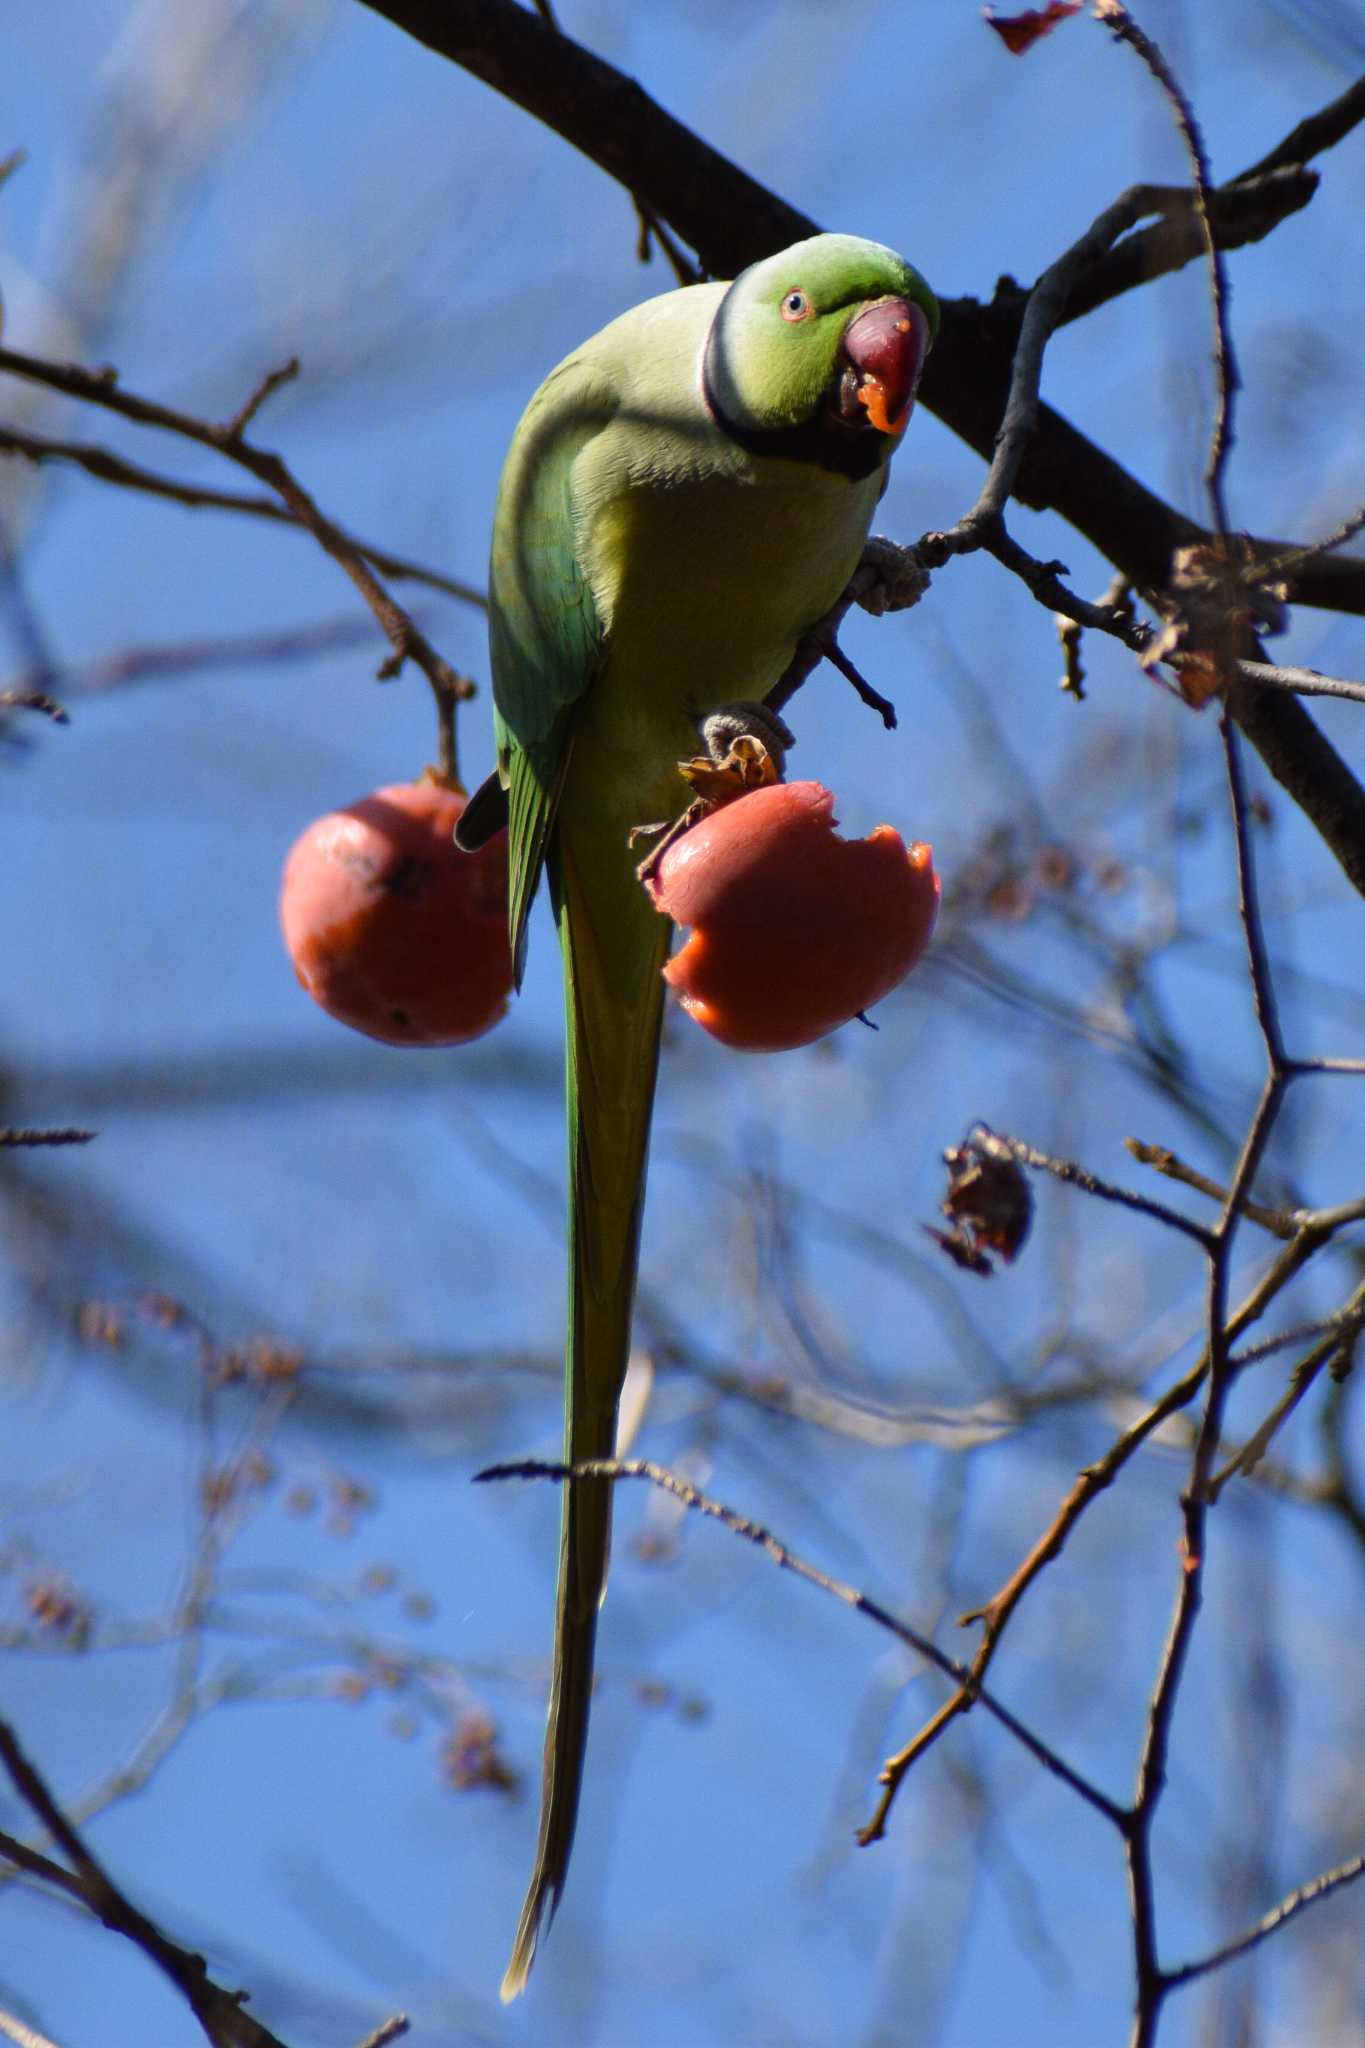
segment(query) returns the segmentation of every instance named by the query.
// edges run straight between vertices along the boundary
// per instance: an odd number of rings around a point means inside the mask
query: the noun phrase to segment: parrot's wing
[[[574,467],[582,451],[615,414],[617,399],[606,379],[593,374],[579,358],[571,358],[542,385],[519,425],[504,468],[495,520],[490,581],[490,635],[500,772],[507,786],[509,841],[509,925],[519,982],[524,961],[527,919],[545,859],[548,838],[569,758],[578,708],[599,667],[604,631],[583,559],[586,520],[574,494]]]

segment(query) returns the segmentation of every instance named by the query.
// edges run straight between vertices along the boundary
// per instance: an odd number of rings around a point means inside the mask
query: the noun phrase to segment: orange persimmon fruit
[[[663,970],[686,1011],[717,1039],[740,1050],[775,1051],[806,1045],[852,1019],[896,988],[920,958],[934,926],[940,891],[928,844],[907,845],[892,827],[880,824],[866,839],[845,840],[835,832],[834,798],[819,782],[781,783],[751,791],[709,814],[672,844],[647,886],[658,909],[692,932]]]
[[[443,1046],[468,1042],[490,1029],[505,1013],[514,978],[507,931],[507,841],[503,831],[474,854],[457,849],[451,835],[467,801],[463,793],[428,779],[388,786],[314,821],[295,842],[285,862],[279,909],[284,940],[302,987],[330,1016],[371,1037],[396,1046]]]

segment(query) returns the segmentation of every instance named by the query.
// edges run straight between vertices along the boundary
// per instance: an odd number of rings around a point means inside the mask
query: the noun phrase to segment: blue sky
[[[254,1441],[268,1460],[226,1543],[200,1674],[224,1693],[90,1829],[113,1873],[291,2043],[347,2044],[402,2007],[418,2042],[1036,2048],[1123,2041],[1130,1998],[1126,1908],[1117,1838],[977,1716],[908,1780],[883,1845],[854,1849],[882,1758],[942,1696],[888,1638],[699,1519],[678,1528],[643,1490],[621,1499],[583,1818],[570,1886],[526,2000],[504,2013],[495,1996],[531,1853],[559,1503],[548,1488],[470,1489],[482,1463],[555,1448],[561,1283],[558,968],[542,913],[525,993],[500,1031],[465,1051],[400,1055],[342,1032],[294,985],[274,924],[280,861],[307,820],[429,760],[432,716],[421,678],[375,683],[381,641],[292,663],[245,662],[92,692],[83,666],[121,650],[364,617],[335,567],[304,537],[5,465],[26,603],[73,716],[1,761],[6,1118],[97,1125],[96,1144],[8,1166],[0,1481],[5,1713],[72,1806],[141,1750],[184,1674],[175,1646],[33,1647],[22,1589],[56,1572],[91,1606],[98,1644],[169,1613],[195,1557],[202,1462]],[[1260,1085],[1216,733],[1112,648],[1088,644],[1088,702],[1062,698],[1051,620],[989,560],[955,563],[909,616],[850,624],[849,651],[902,709],[889,739],[828,671],[799,700],[797,772],[827,781],[850,832],[885,819],[934,844],[948,894],[939,949],[866,1031],[772,1060],[731,1056],[676,1018],[665,1050],[643,1270],[656,1381],[638,1444],[956,1647],[953,1617],[995,1588],[1037,1537],[1076,1470],[1128,1420],[1116,1384],[1161,1388],[1195,1356],[1203,1277],[1190,1246],[1044,1185],[1027,1256],[990,1284],[950,1270],[920,1233],[941,1195],[940,1151],[977,1118],[1131,1181],[1125,1134],[1163,1141],[1218,1176]],[[258,425],[330,513],[368,539],[478,582],[501,457],[524,399],[564,350],[669,277],[638,266],[626,197],[555,138],[357,5],[112,9],[77,0],[10,23],[0,142],[28,155],[0,196],[0,285],[10,346],[117,365],[128,387],[218,418],[292,352],[303,369]],[[1183,176],[1166,109],[1134,62],[1083,19],[1011,62],[969,5],[632,9],[565,6],[564,25],[818,220],[895,243],[948,295],[1035,275],[1126,183]],[[1161,1930],[1171,1961],[1220,1939],[1357,1843],[1359,1550],[1324,1513],[1248,1486],[1224,1498],[1159,1836]],[[1365,174],[1360,135],[1332,154],[1309,212],[1230,263],[1244,390],[1232,516],[1266,533],[1322,532],[1361,497],[1360,266],[1349,260]],[[1127,1795],[1175,1577],[1182,1459],[1174,1443],[1136,1461],[1031,1596],[995,1668],[1001,1694],[1116,1796]],[[1156,489],[1196,514],[1210,395],[1205,285],[1190,271],[1062,332],[1048,356],[1045,395]],[[1359,69],[1360,10],[1168,1],[1142,9],[1191,91],[1218,176],[1249,164]],[[0,1899],[0,2001],[66,2046],[180,2048],[198,2029],[141,1956],[14,1887]],[[1283,798],[1257,844],[1287,1028],[1305,1050],[1362,1054],[1359,902]],[[1229,2040],[1240,1995],[1285,2039],[1343,2039],[1359,1907],[1349,1893],[1286,1933],[1222,1995],[1191,1991],[1167,2010],[1162,2045]],[[1359,1194],[1356,1083],[1302,1083],[1266,1171],[1271,1190],[1315,1205]],[[980,481],[977,457],[918,416],[878,523],[905,541],[960,514]],[[269,1333],[306,1357],[290,1402],[252,1378],[204,1407],[193,1339],[137,1309],[150,1291],[183,1301],[224,1346]],[[68,408],[26,418],[186,477],[237,483],[191,448]],[[442,1784],[442,1715],[487,1714],[522,1796]],[[1056,845],[1073,855],[1079,884],[1016,922],[990,912],[990,888]],[[1358,623],[1303,613],[1277,654],[1360,675]],[[448,658],[486,677],[482,615],[404,589]],[[1019,511],[1018,535],[1097,595],[1108,571],[1073,533]],[[1276,1328],[1331,1310],[1354,1282],[1345,1252],[1286,1296]],[[1234,1427],[1252,1428],[1283,1382],[1278,1360],[1238,1392]],[[1028,1419],[970,1451],[961,1431],[1007,1395]],[[471,781],[491,759],[486,693],[461,721]],[[1315,1470],[1319,1400],[1283,1440],[1288,1464]],[[1189,1087],[1172,1101],[1144,1052],[1167,1032]],[[118,1314],[118,1349],[71,1334],[89,1300]],[[836,1428],[774,1412],[769,1383],[842,1419]],[[0,624],[5,673],[30,657],[14,604]],[[1102,1401],[1046,1401],[1088,1370],[1112,1383]],[[1354,762],[1358,707],[1319,714]],[[0,419],[33,402],[3,380]]]

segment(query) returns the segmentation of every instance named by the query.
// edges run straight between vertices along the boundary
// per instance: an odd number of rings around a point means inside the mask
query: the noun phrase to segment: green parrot
[[[469,849],[509,825],[510,935],[520,981],[531,900],[546,868],[562,951],[565,995],[568,1227],[565,1460],[610,1458],[628,1355],[670,929],[637,878],[631,829],[675,816],[688,796],[676,764],[696,752],[699,722],[719,707],[760,703],[785,671],[800,638],[838,601],[858,563],[939,314],[920,275],[887,246],[824,233],[749,267],[735,280],[677,289],[629,310],[569,355],[542,383],[520,420],[502,473],[492,543],[489,623],[498,771],[471,799],[456,836]],[[556,1630],[536,1859],[501,1994],[506,2002],[524,1990],[545,1916],[553,1915],[566,1877],[584,1770],[597,1622],[608,1567],[610,1483],[577,1481],[564,1489]]]

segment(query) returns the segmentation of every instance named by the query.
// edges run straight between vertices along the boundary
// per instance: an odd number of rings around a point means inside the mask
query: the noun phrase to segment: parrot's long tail
[[[564,962],[566,1005],[566,1096],[569,1143],[569,1266],[565,1457],[571,1462],[613,1455],[617,1408],[628,1362],[649,1130],[656,1076],[664,989],[661,973],[672,929],[628,872],[628,889],[604,890],[600,863],[593,862],[593,889],[583,888],[568,835],[561,832],[549,866]],[[610,1482],[571,1482],[564,1486],[555,1644],[543,1767],[541,1812],[535,1864],[500,1993],[505,2003],[524,1990],[545,1915],[553,1917],[565,1879],[574,1835],[586,1748],[598,1614],[606,1583],[611,1517]]]

